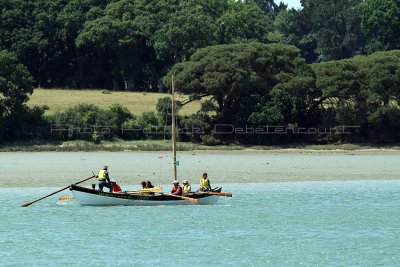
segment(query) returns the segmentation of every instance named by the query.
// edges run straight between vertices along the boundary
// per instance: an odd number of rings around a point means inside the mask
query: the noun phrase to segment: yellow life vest
[[[184,185],[183,188],[184,191],[189,192],[191,190],[191,186],[189,185]]]
[[[209,189],[210,187],[209,180],[207,179],[202,178],[201,183],[201,187]]]
[[[98,180],[105,180],[106,178],[106,170],[100,170],[98,174]]]

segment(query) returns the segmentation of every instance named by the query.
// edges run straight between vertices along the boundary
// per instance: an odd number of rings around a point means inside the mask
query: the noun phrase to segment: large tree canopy
[[[359,56],[349,59],[338,61],[315,64],[313,66],[317,76],[317,88],[322,91],[322,99],[324,102],[325,122],[332,124],[332,121],[338,125],[356,125],[361,127],[363,137],[367,139],[382,141],[393,141],[400,137],[399,131],[393,131],[397,127],[398,121],[397,117],[400,112],[398,105],[400,98],[400,50],[384,52],[376,53],[370,56]],[[371,135],[376,136],[371,139]],[[332,114],[331,118],[328,114]]]
[[[206,96],[211,97],[212,110],[217,112],[216,120],[230,123],[245,124],[257,106],[269,103],[273,97],[273,89],[279,82],[291,82],[296,75],[298,67],[305,66],[305,61],[300,55],[299,50],[292,46],[273,44],[267,45],[259,43],[250,43],[246,44],[222,45],[201,49],[191,56],[189,61],[175,65],[165,79],[165,83],[170,83],[170,78],[175,72],[177,87],[183,92],[191,94],[194,100]],[[210,111],[210,105],[206,106]]]

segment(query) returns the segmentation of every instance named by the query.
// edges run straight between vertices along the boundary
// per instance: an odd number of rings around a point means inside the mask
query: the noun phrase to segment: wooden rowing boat
[[[212,192],[194,192],[180,196],[163,193],[156,189],[152,190],[129,191],[127,192],[115,193],[103,192],[92,189],[79,186],[74,184],[69,187],[75,198],[81,205],[100,206],[129,205],[151,206],[158,205],[191,205],[195,204],[206,205],[210,205],[217,204],[221,196],[233,196],[229,193],[221,193],[221,190]],[[176,144],[176,112],[174,94],[175,89],[174,76],[172,78],[172,139],[173,155],[173,173],[174,181],[177,181],[177,169]]]
[[[213,205],[217,204],[219,199],[221,196],[200,192],[202,193],[192,193],[182,196],[178,196],[162,193],[154,193],[153,195],[143,194],[139,192],[133,193],[117,193],[103,192],[75,185],[71,185],[70,189],[79,204],[87,206],[114,206],[118,205],[131,206],[145,206],[168,205]]]

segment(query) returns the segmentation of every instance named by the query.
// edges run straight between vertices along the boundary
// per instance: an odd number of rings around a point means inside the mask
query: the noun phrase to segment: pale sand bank
[[[385,180],[400,179],[400,152],[383,150],[365,151],[300,151],[296,150],[262,151],[240,150],[242,151],[205,151],[179,152],[178,180],[188,179],[196,188],[202,172],[207,172],[214,186],[232,183],[256,183],[279,182],[310,181],[370,180]],[[169,185],[172,180],[172,160],[169,152],[53,152],[31,153],[24,152],[14,153],[0,153],[0,160],[3,166],[0,175],[0,188],[21,187],[62,187],[91,176],[93,170],[96,174],[102,165],[108,165],[111,177],[115,179],[122,185],[139,185],[142,180],[150,180],[155,184]],[[97,182],[94,179],[84,185]]]

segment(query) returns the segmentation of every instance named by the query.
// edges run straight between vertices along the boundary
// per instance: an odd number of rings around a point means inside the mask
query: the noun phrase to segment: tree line
[[[17,131],[26,133],[26,129],[46,129],[53,123],[76,125],[95,123],[103,120],[112,121],[114,128],[161,127],[168,123],[168,100],[160,100],[157,113],[134,116],[122,107],[114,106],[102,111],[92,106],[74,107],[62,114],[45,117],[43,108],[26,108],[25,103],[34,87],[97,88],[111,88],[115,90],[163,90],[165,85],[169,85],[172,74],[176,74],[177,86],[181,91],[190,94],[192,100],[203,99],[201,110],[197,114],[179,118],[180,127],[193,130],[181,134],[181,139],[212,144],[227,142],[260,144],[299,141],[321,142],[340,141],[365,142],[395,142],[399,140],[400,114],[398,106],[399,76],[400,21],[400,5],[397,1],[383,0],[302,0],[302,10],[289,9],[284,4],[266,0],[241,1],[225,0],[119,0],[109,1],[69,0],[41,0],[35,1],[9,0],[0,2],[0,61],[0,109],[2,113],[0,134],[4,140],[18,137]],[[101,138],[151,138],[149,132],[140,134],[116,131],[99,136]],[[64,139],[85,138],[67,131],[47,137]],[[73,119],[73,113],[88,112],[87,121]],[[275,132],[261,132],[263,126],[286,126],[285,129],[273,128]],[[242,133],[243,129],[258,129],[258,134]],[[299,128],[312,129],[313,133],[298,133]],[[218,132],[214,125],[222,125],[228,129]],[[353,127],[350,134],[345,132],[343,126]],[[98,140],[98,136],[91,135],[92,140]],[[330,135],[325,132],[319,129],[329,129]],[[193,131],[197,126],[202,130]]]
[[[215,45],[252,42],[289,44],[298,47],[308,63],[330,61],[383,50],[399,49],[400,25],[398,18],[400,8],[398,1],[384,0],[302,0],[302,10],[288,9],[283,3],[277,4],[272,0],[247,0],[243,1],[227,0],[85,0],[4,0],[0,2],[0,48],[16,54],[19,62],[26,66],[33,77],[35,87],[90,88],[106,88],[136,90],[158,90],[162,78],[172,65],[187,60],[199,48]]]

